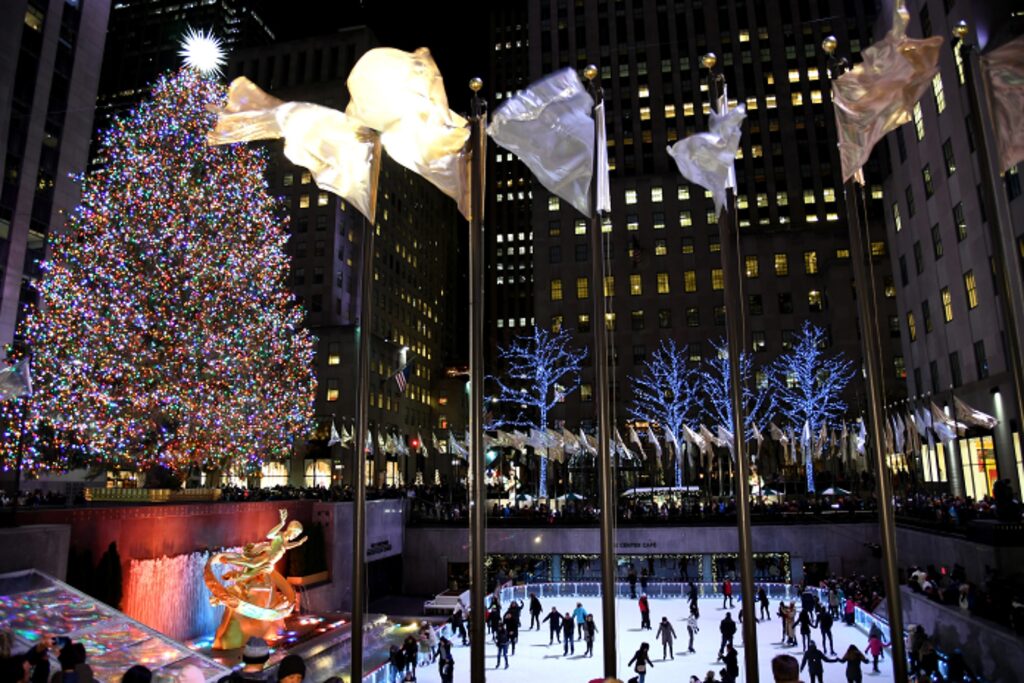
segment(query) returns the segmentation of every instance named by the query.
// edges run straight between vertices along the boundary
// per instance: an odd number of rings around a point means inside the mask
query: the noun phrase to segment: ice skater
[[[575,627],[570,613],[566,612],[562,620],[563,634],[563,657],[574,653],[574,639]]]
[[[677,636],[672,626],[667,617],[663,616],[660,623],[655,638],[661,640],[663,647],[663,660],[670,659],[674,659],[674,640]]]
[[[720,658],[727,646],[732,646],[737,627],[736,623],[731,617],[731,613],[728,612],[720,623],[720,633],[722,638],[720,648],[718,655]]]
[[[691,612],[697,611],[698,599],[698,593],[697,588],[693,582],[690,582],[688,588],[688,598]]]
[[[495,668],[498,669],[504,657],[504,668],[508,669],[508,658],[509,640],[508,633],[503,624],[499,624],[494,631],[494,638],[497,649],[497,658]]]
[[[763,586],[760,586],[757,592],[757,600],[760,607],[760,615],[763,620],[770,621],[770,617],[769,600],[766,592]]]
[[[869,637],[868,643],[865,652],[872,656],[873,673],[879,673],[878,663],[880,659],[884,657],[884,648],[889,644],[883,643],[880,630],[877,634],[873,630]]]
[[[553,606],[548,614],[543,621],[546,622],[550,622],[549,647],[557,639],[560,644],[561,642],[562,617],[557,608]]]
[[[693,644],[695,634],[699,633],[698,618],[700,616],[692,611],[687,619],[687,630],[689,639],[687,653],[696,653]]]
[[[630,588],[630,599],[636,599],[637,597],[636,592],[637,576],[635,568],[631,565],[628,571],[627,578]]]
[[[637,683],[644,683],[647,670],[648,667],[653,668],[653,663],[650,659],[649,654],[649,643],[643,642],[640,647],[629,661],[626,666],[634,666],[634,671],[637,675]]]
[[[735,681],[739,675],[738,653],[731,643],[725,649],[724,653],[720,653],[719,658],[725,665],[722,678],[723,682],[727,680],[731,681]]]
[[[823,652],[818,649],[814,641],[810,640],[802,658],[801,665],[801,672],[806,665],[810,679],[809,683],[823,683],[823,662],[825,659]]]
[[[642,593],[646,593],[648,585],[649,579],[649,574],[647,568],[642,568],[639,579]]]
[[[861,665],[869,661],[859,649],[854,645],[850,645],[845,653],[842,657],[835,659],[830,659],[825,661],[837,662],[846,664],[846,675],[847,683],[862,683],[863,679],[863,675]],[[964,678],[956,679],[951,676],[949,680],[959,682]]]
[[[519,629],[519,623],[514,612],[510,610],[506,612],[503,622],[508,638],[509,647],[513,656],[515,655],[516,645],[518,641]]]
[[[530,593],[530,599],[529,610],[531,617],[530,630],[533,630],[535,623],[537,631],[541,629],[541,625],[540,616],[543,610],[542,606],[536,594],[534,593]]]
[[[597,629],[593,614],[587,614],[584,624],[584,629],[583,633],[586,644],[585,656],[589,657],[593,657],[593,645]]]
[[[641,619],[641,630],[651,630],[650,613],[650,609],[648,600],[646,594],[642,594],[639,599],[639,607]]]
[[[802,649],[806,651],[811,641],[811,629],[817,626],[811,613],[810,608],[803,608],[798,616],[797,621],[800,627],[801,641]]]
[[[468,643],[465,625],[465,617],[464,606],[460,599],[453,611],[449,619],[452,629],[453,635],[458,635],[461,640],[461,644],[465,647]]]
[[[830,610],[821,607],[819,609],[817,623],[821,632],[822,646],[821,648],[823,652],[828,651],[833,657],[836,656],[832,632],[831,630],[834,622]]]
[[[585,619],[586,619],[587,613],[580,602],[578,602],[572,614],[576,624],[578,631],[576,635],[577,639],[582,639],[583,635]]]

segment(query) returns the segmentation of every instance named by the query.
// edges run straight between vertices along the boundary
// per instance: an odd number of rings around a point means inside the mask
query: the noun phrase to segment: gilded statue
[[[303,529],[298,521],[287,522],[287,510],[280,509],[280,522],[267,533],[265,541],[246,544],[240,552],[215,552],[208,561],[204,570],[204,580],[211,593],[211,604],[225,606],[224,615],[215,635],[213,649],[231,649],[242,647],[247,639],[253,636],[264,638],[275,636],[283,621],[296,608],[296,596],[293,588],[274,567],[288,551],[301,545],[307,538],[301,537]],[[212,568],[216,565],[231,567],[218,578]]]

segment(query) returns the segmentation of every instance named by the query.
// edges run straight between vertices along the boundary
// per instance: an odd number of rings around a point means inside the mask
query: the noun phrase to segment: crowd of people
[[[952,568],[938,568],[934,565],[909,567],[907,573],[907,585],[914,591],[938,603],[957,608],[968,614],[993,621],[1010,628],[1019,634],[1024,634],[1024,578],[1019,573],[1008,577],[991,568],[986,568],[985,576],[979,581],[970,581],[963,566],[954,564]]]

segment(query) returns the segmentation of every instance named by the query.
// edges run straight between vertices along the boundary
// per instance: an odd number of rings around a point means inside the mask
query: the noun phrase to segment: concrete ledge
[[[0,555],[0,574],[31,569],[36,569],[62,581],[66,579],[71,530],[71,526],[67,524],[40,524],[9,528],[0,528],[0,547],[5,549]]]

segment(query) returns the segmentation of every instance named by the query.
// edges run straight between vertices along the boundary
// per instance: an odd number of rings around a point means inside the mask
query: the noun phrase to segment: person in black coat
[[[760,615],[762,619],[770,621],[770,617],[769,600],[766,592],[763,586],[757,590],[757,600],[760,606]]]
[[[638,674],[637,679],[638,683],[644,683],[647,669],[648,667],[653,668],[653,663],[649,656],[649,643],[643,642],[640,647],[629,661],[626,666],[634,666],[634,672]]]
[[[811,614],[810,610],[805,608],[801,610],[796,622],[798,626],[799,624],[803,650],[807,650],[808,646],[811,641],[811,631],[815,624]]]
[[[562,618],[563,656],[570,654],[574,654],[574,645],[575,625],[571,615],[568,611]]]
[[[495,668],[499,668],[502,658],[504,658],[505,668],[508,669],[508,659],[509,637],[504,625],[500,624],[494,630],[494,637],[497,648],[497,658]]]
[[[818,614],[818,626],[821,632],[822,642],[822,651],[828,651],[832,656],[836,656],[832,632],[831,630],[834,622],[834,620],[828,609],[820,606]]]
[[[806,666],[810,679],[809,683],[823,683],[823,663],[826,659],[824,653],[817,648],[814,641],[810,640],[802,658],[801,665],[801,672]]]
[[[737,628],[736,622],[732,620],[730,611],[729,611],[720,623],[720,633],[722,637],[719,653],[719,658],[725,651],[727,646],[733,646],[733,641]]]
[[[509,610],[506,614],[503,620],[503,624],[507,633],[509,641],[509,645],[511,650],[511,654],[515,655],[516,646],[518,639],[519,624],[513,613]]]
[[[630,588],[630,598],[635,600],[637,598],[636,591],[637,579],[637,575],[634,567],[630,566],[627,576],[627,580],[629,584]]]
[[[531,617],[530,630],[534,629],[534,624],[536,624],[537,631],[541,629],[540,615],[543,610],[541,603],[535,593],[530,593],[530,599],[529,610]]]
[[[726,648],[724,653],[719,656],[719,658],[725,665],[725,670],[734,682],[739,675],[738,653],[731,643]]]
[[[593,646],[595,635],[598,630],[592,614],[588,614],[585,619],[584,624],[584,637],[586,644],[586,649],[585,656],[592,657],[593,655]]]
[[[550,627],[549,645],[553,643],[556,639],[561,644],[562,617],[557,608],[553,606],[550,613],[544,618],[543,622],[550,622],[549,629]]]
[[[465,646],[468,644],[467,633],[461,608],[456,607],[449,619],[449,622],[452,627],[452,632],[460,637],[462,645]]]

